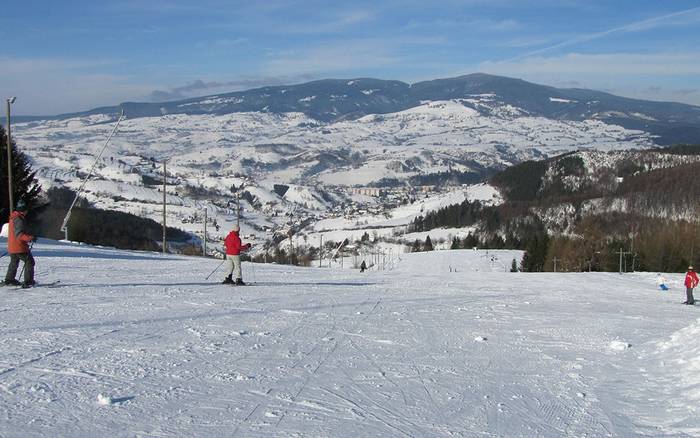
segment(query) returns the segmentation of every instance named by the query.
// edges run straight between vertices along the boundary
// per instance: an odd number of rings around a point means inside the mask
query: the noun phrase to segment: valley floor
[[[551,437],[574,436],[699,436],[698,401],[700,397],[700,307],[683,306],[682,274],[671,274],[671,291],[656,291],[655,273],[625,274],[585,273],[531,274],[506,272],[517,252],[451,251],[404,255],[396,270],[381,272],[244,264],[246,287],[221,286],[222,270],[204,280],[220,261],[114,250],[44,241],[35,246],[38,282],[61,281],[54,287],[0,288],[0,437],[67,436],[294,436],[375,437],[380,436]]]

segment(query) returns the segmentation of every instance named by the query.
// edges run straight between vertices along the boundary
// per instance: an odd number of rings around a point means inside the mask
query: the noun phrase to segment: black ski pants
[[[686,302],[691,304],[694,303],[693,290],[693,288],[687,287],[686,292],[687,297],[687,301]]]
[[[35,261],[30,251],[29,253],[10,254],[10,261],[6,275],[5,282],[7,283],[15,279],[20,259],[24,264],[24,282],[29,284],[33,282],[34,276],[34,271]]]

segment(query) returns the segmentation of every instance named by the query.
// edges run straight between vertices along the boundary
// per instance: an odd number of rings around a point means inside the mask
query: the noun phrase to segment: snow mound
[[[674,373],[678,378],[674,380],[674,384],[678,386],[681,392],[685,394],[689,400],[696,402],[700,400],[700,318],[695,323],[678,331],[671,335],[670,339],[659,343],[657,347],[660,354],[665,358],[664,362],[673,364],[672,366]]]
[[[97,399],[97,401],[98,405],[105,406],[113,404],[113,399],[109,396],[105,396],[102,394],[98,394]]]
[[[610,343],[608,347],[608,348],[613,351],[623,351],[627,349],[631,348],[632,345],[628,343],[623,341],[616,340],[611,342]]]

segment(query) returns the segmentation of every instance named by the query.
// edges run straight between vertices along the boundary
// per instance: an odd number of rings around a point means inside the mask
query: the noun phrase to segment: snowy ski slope
[[[669,274],[671,291],[656,291],[655,274],[558,273],[530,274],[506,272],[520,251],[444,251],[403,255],[394,271],[367,271],[243,264],[248,287],[221,286],[222,271],[205,281],[218,260],[122,251],[41,240],[35,246],[38,282],[62,281],[55,288],[0,288],[0,437],[183,436],[333,436],[337,437],[434,436],[562,437],[567,436],[696,436],[700,435],[698,358],[700,353],[700,309],[682,305],[682,274]]]

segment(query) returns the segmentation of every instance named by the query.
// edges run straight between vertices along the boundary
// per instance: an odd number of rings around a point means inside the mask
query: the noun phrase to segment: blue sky
[[[183,0],[35,1],[7,1],[0,10],[0,98],[18,95],[13,114],[56,114],[133,101],[161,101],[271,85],[295,83],[324,78],[374,77],[412,82],[476,72],[493,73],[560,87],[586,87],[644,99],[676,101],[700,105],[700,1],[602,0],[439,0],[427,1],[407,0],[365,1],[268,0],[264,1]]]

